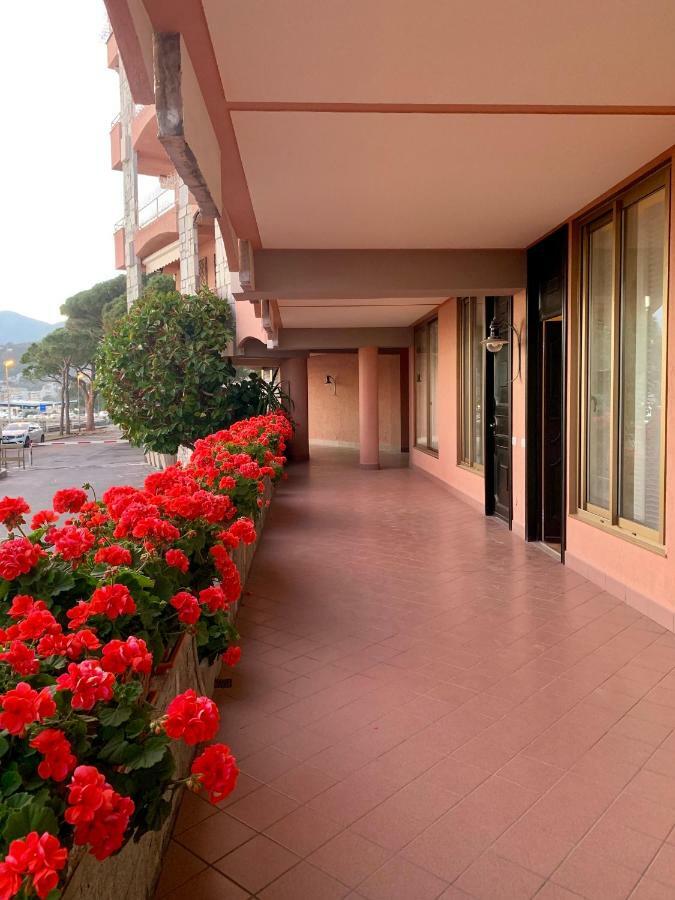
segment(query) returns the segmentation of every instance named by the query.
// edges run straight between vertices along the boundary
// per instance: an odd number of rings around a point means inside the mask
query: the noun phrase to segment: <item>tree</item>
[[[74,359],[79,359],[78,339],[63,326],[48,334],[40,341],[31,345],[21,358],[21,362],[25,367],[23,371],[24,377],[38,381],[54,381],[59,384],[61,397],[60,433],[70,434],[70,389]]]
[[[150,279],[142,297],[102,340],[98,357],[97,382],[111,416],[131,440],[157,452],[175,453],[180,444],[191,445],[199,438],[234,421],[233,413],[227,390],[237,373],[226,353],[235,329],[229,302],[203,288],[196,296],[182,296],[176,289],[171,278],[159,276]]]
[[[84,394],[87,429],[94,430],[94,410],[96,395],[96,356],[99,344],[105,332],[112,328],[126,310],[126,300],[125,293],[126,277],[121,275],[115,278],[97,284],[68,298],[60,308],[61,314],[67,316],[66,327],[72,338],[72,364],[79,379],[78,390],[82,387]]]

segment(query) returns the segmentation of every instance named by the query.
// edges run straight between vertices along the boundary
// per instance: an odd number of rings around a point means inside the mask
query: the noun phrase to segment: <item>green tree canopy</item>
[[[98,385],[112,418],[134,442],[158,452],[175,453],[179,444],[192,445],[199,438],[234,421],[228,396],[228,387],[236,376],[236,371],[228,357],[228,345],[233,338],[234,326],[230,304],[204,288],[195,296],[183,296],[176,290],[172,279],[159,276],[150,279],[142,297],[102,340],[98,357]]]

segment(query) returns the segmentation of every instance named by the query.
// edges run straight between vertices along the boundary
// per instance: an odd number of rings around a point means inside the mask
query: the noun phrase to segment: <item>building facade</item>
[[[207,0],[105,0],[115,35],[109,40],[109,60],[120,69],[121,119],[112,127],[113,165],[124,172],[125,218],[115,236],[118,265],[127,269],[131,302],[143,272],[173,272],[185,292],[202,280],[233,297],[237,314],[236,361],[279,366],[295,403],[297,458],[307,457],[310,443],[359,447],[361,465],[376,469],[383,450],[409,451],[410,465],[570,566],[670,629],[675,628],[675,392],[675,330],[669,310],[675,279],[671,177],[675,140],[675,69],[668,37],[675,25],[675,9],[664,0],[641,4],[582,3],[500,4],[381,4],[373,0],[332,8],[298,0],[271,7],[260,0],[241,5]],[[138,205],[137,174],[160,176],[163,186],[148,208]]]

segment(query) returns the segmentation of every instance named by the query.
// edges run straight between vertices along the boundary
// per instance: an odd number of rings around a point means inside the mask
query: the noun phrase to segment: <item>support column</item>
[[[280,371],[280,379],[284,390],[290,395],[292,402],[291,415],[295,424],[295,431],[294,436],[288,447],[288,458],[294,462],[309,460],[308,402],[308,392],[307,355],[285,359],[281,362]]]
[[[362,468],[371,469],[379,469],[379,408],[378,385],[378,347],[366,347],[358,350],[359,413],[360,464]]]
[[[135,238],[138,225],[138,187],[137,158],[132,139],[132,126],[135,113],[135,106],[121,58],[119,63],[121,151],[123,182],[124,220],[124,247],[126,278],[127,307],[130,308],[140,295],[142,287],[142,264],[135,252]]]
[[[192,295],[196,294],[199,288],[199,254],[198,233],[195,218],[197,210],[189,204],[189,187],[181,181],[178,191],[178,223],[180,266],[180,290],[182,294]]]
[[[236,302],[233,295],[231,273],[228,266],[224,242],[217,218],[214,222],[215,252],[215,293],[222,299],[227,299],[229,304],[232,316],[233,334],[232,342],[228,344],[227,351],[229,355],[234,355],[235,349],[238,345],[237,341],[236,326],[237,321],[236,310]]]

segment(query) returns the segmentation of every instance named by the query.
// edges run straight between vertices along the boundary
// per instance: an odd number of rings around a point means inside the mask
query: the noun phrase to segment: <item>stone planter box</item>
[[[154,468],[162,470],[176,463],[177,459],[177,454],[169,454],[159,453],[155,451],[147,451],[145,454],[145,459],[148,465],[153,466]]]
[[[118,854],[101,863],[85,851],[76,849],[72,851],[69,875],[62,894],[62,900],[151,900],[161,871],[164,852],[170,839],[183,790],[174,793],[171,813],[160,831],[147,833],[139,842],[127,844]],[[149,686],[149,698],[161,715],[175,695],[193,687],[200,694],[212,695],[220,669],[220,662],[210,666],[198,662],[196,643],[185,634],[176,645],[170,659],[160,665]],[[255,554],[267,514],[267,507],[263,507],[257,525],[258,538],[253,545],[242,544],[231,553],[244,585]],[[172,744],[178,778],[187,775],[196,750],[179,741]],[[271,499],[272,487],[268,482],[263,499]],[[229,609],[232,617],[237,617],[239,601]]]

